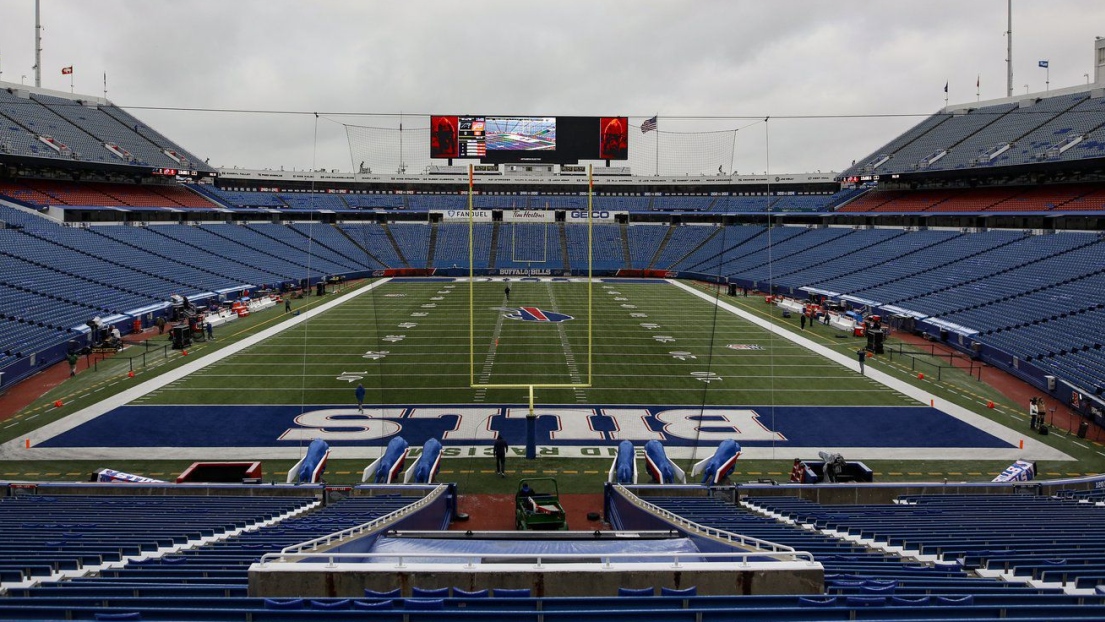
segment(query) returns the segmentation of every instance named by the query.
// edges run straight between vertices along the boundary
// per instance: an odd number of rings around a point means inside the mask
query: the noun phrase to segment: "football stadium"
[[[202,130],[170,130],[193,106],[135,106],[98,94],[73,89],[74,65],[62,68],[70,89],[42,87],[36,38],[35,85],[0,79],[0,530],[0,620],[533,620],[1105,620],[1105,38],[1084,42],[1085,84],[1051,86],[1049,61],[1044,90],[1013,89],[1011,3],[1008,91],[991,99],[953,100],[926,114],[884,114],[899,125],[868,143],[846,138],[857,118],[877,125],[879,115],[646,115],[608,91],[597,116],[546,109],[481,113],[439,96],[428,113],[343,113],[210,109],[251,127],[274,113],[309,120],[312,163],[336,141],[346,168],[211,166]],[[847,158],[812,171],[778,170],[815,116]]]

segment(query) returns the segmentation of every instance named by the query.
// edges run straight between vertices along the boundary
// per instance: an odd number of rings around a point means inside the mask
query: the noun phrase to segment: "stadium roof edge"
[[[233,168],[221,168],[217,170],[222,181],[242,180],[255,181],[285,181],[333,183],[467,184],[466,176],[403,173],[405,174],[369,174],[345,172],[285,171]],[[715,185],[720,186],[774,183],[834,183],[839,172],[831,171],[824,173],[784,173],[753,175],[673,176],[649,177],[641,176],[619,177],[595,177],[595,185],[609,186],[684,185]],[[578,185],[586,183],[586,179],[577,175],[569,176],[550,175],[520,178],[510,177],[480,177],[477,185]]]
[[[14,92],[21,91],[25,91],[34,94],[44,95],[76,101],[93,102],[102,105],[113,105],[110,101],[103,97],[68,92],[3,81],[0,81],[0,89],[10,89]]]
[[[1015,94],[1011,97],[1007,97],[948,105],[939,110],[936,114],[953,112],[970,109],[975,109],[1004,104],[1015,103],[1028,100],[1046,99],[1056,97],[1081,93],[1089,93],[1093,96],[1095,91],[1103,91],[1095,95],[1105,94],[1105,83],[1096,82],[1088,84],[1084,84],[1042,92]]]

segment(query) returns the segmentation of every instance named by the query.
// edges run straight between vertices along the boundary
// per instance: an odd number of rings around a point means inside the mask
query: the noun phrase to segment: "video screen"
[[[556,149],[556,118],[542,117],[486,117],[486,146],[488,151],[551,151]]]
[[[458,128],[458,116],[431,116],[431,125],[430,152],[431,158],[439,158],[444,159],[461,157],[459,153]]]
[[[624,160],[628,158],[628,117],[600,117],[599,159],[610,160]]]
[[[576,164],[581,160],[628,160],[629,134],[627,117],[558,117],[435,115],[430,117],[430,156],[436,159],[477,159],[483,163],[543,163]]]

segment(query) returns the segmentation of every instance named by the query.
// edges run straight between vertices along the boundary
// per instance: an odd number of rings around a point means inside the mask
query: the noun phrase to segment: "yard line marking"
[[[575,362],[575,359],[563,322],[557,324],[557,330],[566,364],[571,382],[575,384],[582,384],[582,377],[578,367]],[[546,287],[553,309],[560,309],[556,299],[552,282],[547,282]],[[588,399],[586,392],[582,389],[577,388],[573,389],[577,403],[587,403]]]
[[[490,383],[491,375],[495,362],[498,348],[499,340],[501,336],[504,316],[503,313],[498,313],[495,326],[493,330],[488,349],[479,378],[481,384],[486,384]],[[477,389],[472,402],[482,403],[486,398],[487,389],[483,387]],[[504,296],[504,307],[506,305]]]

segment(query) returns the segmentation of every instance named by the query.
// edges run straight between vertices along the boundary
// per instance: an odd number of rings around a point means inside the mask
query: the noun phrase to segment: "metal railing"
[[[743,566],[762,560],[753,558],[770,558],[776,561],[786,561],[813,565],[817,563],[811,553],[797,551],[754,551],[710,552],[666,552],[656,551],[625,553],[603,553],[590,555],[586,553],[465,553],[410,552],[404,553],[371,552],[349,553],[298,553],[294,554],[272,553],[263,555],[259,561],[262,569],[274,564],[299,563],[309,560],[317,560],[328,568],[342,562],[359,563],[381,563],[377,560],[396,560],[389,567],[397,570],[421,563],[441,564],[443,560],[455,560],[464,568],[470,569],[483,564],[501,565],[506,564],[525,565],[537,569],[545,568],[548,563],[586,563],[590,560],[595,560],[604,568],[620,568],[619,562],[625,562],[624,567],[646,563],[669,563],[671,568],[682,568],[691,563],[716,563],[709,560],[728,560]]]
[[[903,344],[886,344],[885,349],[889,359],[893,361],[895,357],[902,359],[908,359],[911,371],[919,371],[923,373],[934,374],[937,381],[942,380],[943,369],[955,370],[963,372],[981,382],[982,371],[986,365],[973,359],[951,352],[937,352],[935,344],[929,344],[927,352],[913,350],[919,346],[912,346],[907,350]],[[947,365],[925,360],[921,357],[930,357],[938,359],[945,358],[949,361]],[[955,359],[965,362],[966,366],[958,366],[954,364]]]
[[[396,520],[417,512],[435,501],[447,491],[448,485],[442,484],[420,499],[394,511],[365,523],[307,541],[286,547],[277,554],[267,554],[263,557],[268,557],[274,555],[282,557],[288,556],[293,557],[303,555],[313,557],[318,555],[318,549],[343,542],[365,534],[380,530]],[[348,555],[366,555],[360,553]],[[306,551],[315,551],[310,554]]]
[[[797,557],[805,556],[812,560],[812,554],[797,550],[792,547],[699,524],[682,517],[644,500],[632,493],[622,485],[617,485],[613,487],[625,497],[627,501],[642,509],[646,510],[659,516],[688,532],[710,537],[732,544],[754,548],[762,554],[766,553],[777,554],[790,554]]]
[[[87,357],[88,368],[94,371],[112,371],[116,369],[126,367],[125,371],[135,371],[168,359],[171,348],[171,344],[164,343],[159,345],[150,344],[150,339],[139,343],[125,342],[132,347],[122,350],[99,349],[90,351]],[[141,352],[133,352],[133,348],[141,348]]]

